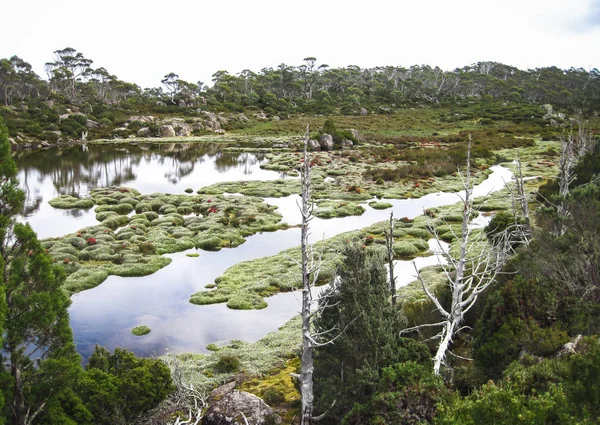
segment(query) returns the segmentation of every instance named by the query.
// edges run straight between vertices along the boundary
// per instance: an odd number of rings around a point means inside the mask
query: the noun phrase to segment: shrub
[[[142,336],[147,334],[151,332],[151,329],[147,326],[143,325],[139,325],[139,326],[134,327],[131,331],[132,334],[136,336]]]
[[[220,355],[218,362],[214,365],[214,370],[219,373],[228,373],[237,372],[239,368],[240,364],[239,360],[236,356],[230,355]]]

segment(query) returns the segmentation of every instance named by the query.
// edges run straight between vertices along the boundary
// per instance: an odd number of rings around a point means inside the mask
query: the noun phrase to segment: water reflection
[[[267,299],[268,308],[258,311],[243,311],[229,310],[224,304],[201,306],[189,304],[189,297],[219,276],[229,267],[237,263],[275,254],[286,248],[297,246],[300,239],[300,229],[292,228],[287,230],[250,236],[245,243],[234,249],[225,249],[219,252],[200,252],[200,258],[190,258],[181,253],[171,255],[173,262],[169,266],[150,276],[139,278],[110,277],[105,283],[93,289],[75,295],[70,309],[71,323],[78,349],[83,356],[89,355],[96,343],[111,348],[119,346],[127,348],[142,356],[164,353],[167,349],[172,352],[203,352],[207,344],[220,340],[240,339],[248,341],[257,340],[281,326],[300,310],[299,297],[296,293],[279,294]],[[390,210],[376,210],[365,204],[366,212],[361,216],[324,220],[316,218],[311,222],[311,242],[347,231],[361,228],[388,218]],[[395,217],[414,217],[422,214],[424,208],[452,204],[460,200],[458,193],[436,193],[416,199],[390,200]],[[501,189],[506,181],[510,181],[511,171],[502,167],[493,167],[493,174],[473,190],[477,197]],[[286,222],[293,224],[298,223],[301,218],[296,205],[297,195],[284,198],[267,198],[267,202],[278,206]],[[405,285],[414,279],[413,262],[396,262],[398,286]],[[132,336],[129,330],[140,323],[151,327],[152,332],[143,338]],[[417,259],[418,267],[436,264],[441,257],[437,255]]]
[[[29,221],[41,238],[59,236],[86,226],[96,224],[94,210],[57,210],[50,207],[47,201],[59,195],[86,196],[92,188],[114,185],[122,185],[134,187],[142,193],[183,193],[186,188],[196,189],[219,182],[242,180],[270,180],[286,177],[282,173],[260,169],[260,165],[267,161],[262,154],[222,152],[223,144],[196,144],[173,143],[169,144],[151,144],[129,145],[123,147],[88,145],[86,150],[76,147],[30,152],[18,152],[15,157],[19,170],[18,176],[21,186],[26,193],[26,202],[22,219]]]

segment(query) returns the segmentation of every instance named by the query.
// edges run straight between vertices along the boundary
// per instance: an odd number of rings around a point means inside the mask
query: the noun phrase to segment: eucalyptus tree
[[[85,58],[83,54],[70,47],[67,47],[63,49],[54,51],[55,58],[54,62],[49,62],[45,64],[47,74],[50,82],[51,88],[60,92],[73,101],[77,96],[76,87],[76,82],[90,75],[93,60]]]

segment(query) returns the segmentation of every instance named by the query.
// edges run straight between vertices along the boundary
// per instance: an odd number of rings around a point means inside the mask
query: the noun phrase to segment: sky
[[[45,78],[44,63],[52,61],[55,50],[71,47],[94,61],[93,68],[103,67],[120,79],[146,87],[158,87],[165,74],[173,72],[184,80],[212,85],[212,74],[221,69],[235,75],[245,69],[255,71],[284,64],[295,66],[302,64],[305,57],[317,57],[317,63],[337,67],[356,65],[362,67],[428,65],[450,70],[480,61],[495,61],[525,69],[554,65],[563,68],[600,68],[600,0],[371,0],[367,1],[319,0],[292,1],[274,0],[175,0],[162,1],[148,0],[9,0],[3,4],[0,43],[0,58],[17,55],[30,63],[38,74]]]

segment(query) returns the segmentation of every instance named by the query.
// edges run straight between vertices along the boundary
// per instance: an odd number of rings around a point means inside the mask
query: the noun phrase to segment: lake
[[[295,293],[284,293],[268,298],[268,308],[256,311],[229,310],[224,304],[201,306],[188,303],[190,295],[202,289],[231,266],[239,262],[276,254],[282,250],[299,245],[300,231],[297,227],[272,233],[251,235],[241,246],[216,252],[193,251],[201,254],[196,258],[187,257],[184,252],[169,255],[173,260],[170,265],[150,276],[130,278],[111,276],[98,287],[73,295],[69,313],[78,351],[87,359],[97,343],[107,348],[124,347],[141,356],[161,355],[167,352],[204,352],[208,343],[237,339],[254,341],[275,330],[295,315],[300,310],[300,296]],[[86,196],[92,188],[114,185],[133,187],[143,193],[159,192],[181,194],[187,188],[197,189],[219,182],[243,180],[272,180],[287,177],[282,173],[260,169],[266,160],[262,154],[221,152],[222,145],[190,144],[164,144],[129,146],[90,146],[85,150],[80,147],[18,153],[15,159],[19,168],[19,180],[27,195],[26,210],[22,220],[29,221],[40,238],[59,236],[96,223],[94,209],[69,211],[53,209],[48,203],[50,199],[63,194]],[[395,216],[412,218],[422,214],[424,209],[459,202],[458,193],[434,193],[417,199],[389,200],[393,209],[375,210],[364,203],[364,215],[324,220],[316,218],[311,222],[311,239],[315,241],[388,219],[392,210]],[[511,176],[510,170],[496,165],[488,178],[474,189],[475,196],[482,196],[502,188]],[[284,221],[292,225],[301,222],[296,204],[298,195],[284,198],[265,198],[266,202],[278,206]],[[412,280],[410,262],[398,262],[399,286]],[[153,329],[151,333],[142,337],[133,336],[130,330],[141,323]],[[429,257],[418,265],[435,264],[436,257]]]

